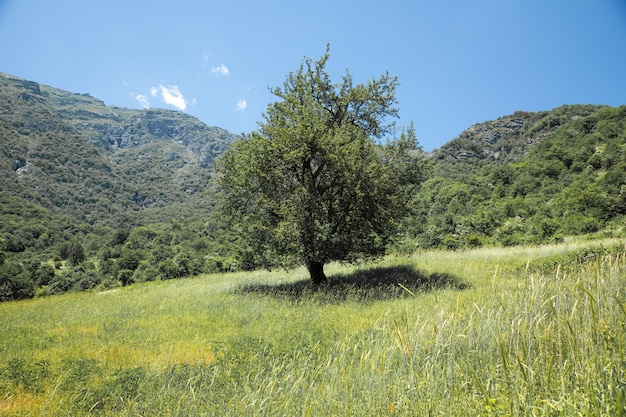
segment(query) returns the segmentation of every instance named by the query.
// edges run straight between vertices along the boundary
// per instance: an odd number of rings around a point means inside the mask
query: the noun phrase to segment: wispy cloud
[[[246,100],[242,99],[239,99],[237,103],[237,107],[236,107],[235,111],[242,111],[246,109],[247,108],[247,104]]]
[[[135,94],[133,98],[137,100],[145,110],[150,108],[150,104],[148,98],[145,96],[141,94]]]
[[[157,87],[153,87],[150,89],[152,97],[159,97],[163,102],[176,108],[180,110],[185,110],[187,106],[187,101],[184,96],[176,85],[170,86],[165,86],[161,84]]]
[[[211,72],[219,76],[228,76],[229,72],[229,68],[227,67],[223,64],[220,64],[222,65],[216,67],[212,67]]]

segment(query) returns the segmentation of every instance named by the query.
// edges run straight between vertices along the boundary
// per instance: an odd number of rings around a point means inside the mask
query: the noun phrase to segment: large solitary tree
[[[256,265],[270,268],[306,265],[313,281],[318,284],[325,280],[324,265],[331,261],[353,262],[382,255],[387,245],[397,235],[399,222],[406,214],[412,188],[423,180],[423,162],[417,155],[417,143],[412,126],[393,139],[386,137],[394,132],[390,120],[398,117],[395,95],[397,79],[386,74],[365,84],[354,85],[348,71],[337,85],[332,83],[325,69],[329,54],[328,50],[317,62],[306,57],[296,72],[289,73],[283,86],[270,89],[279,100],[269,105],[258,129],[234,143],[218,162],[223,209],[244,239]]]

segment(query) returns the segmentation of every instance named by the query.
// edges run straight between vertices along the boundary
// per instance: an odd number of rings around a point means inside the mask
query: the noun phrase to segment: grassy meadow
[[[0,416],[356,416],[514,415],[620,416],[626,412],[626,252],[624,241],[608,240],[535,247],[489,248],[455,252],[431,251],[354,267],[331,264],[325,269],[330,281],[318,290],[311,287],[306,270],[241,273],[199,276],[191,279],[145,283],[107,291],[75,293],[0,304]]]

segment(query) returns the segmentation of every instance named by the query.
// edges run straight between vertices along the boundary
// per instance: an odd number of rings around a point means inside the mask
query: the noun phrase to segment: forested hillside
[[[238,236],[215,211],[216,199],[212,189],[213,162],[237,136],[216,127],[209,127],[185,113],[158,109],[132,110],[107,106],[89,95],[70,93],[0,73],[0,301],[91,288],[108,288],[140,281],[176,278],[200,273],[257,268],[251,249],[240,244]],[[415,194],[412,203],[413,214],[408,219],[393,249],[407,251],[434,247],[452,249],[485,245],[509,245],[558,241],[575,234],[622,234],[626,209],[626,105],[619,108],[573,105],[536,113],[522,112],[477,124],[427,156],[430,166],[429,178]]]
[[[549,112],[531,113],[520,112],[496,120],[475,125],[431,155],[433,174],[414,198],[416,214],[407,224],[407,233],[413,246],[453,248],[482,245],[509,245],[558,241],[566,236],[598,232],[621,233],[624,225],[623,216],[626,212],[626,107],[578,106],[562,106]]]
[[[207,126],[195,118],[180,112],[156,109],[134,110],[111,107],[88,95],[70,93],[0,73],[0,190],[38,204],[56,213],[69,215],[86,223],[114,226],[129,226],[154,221],[150,216],[158,209],[165,209],[169,216],[179,213],[179,217],[199,209],[204,216],[209,204],[205,198],[212,174],[212,161],[237,137],[223,129]]]
[[[86,94],[75,94],[0,73],[0,253],[0,300],[33,296],[37,287],[43,294],[90,288],[96,285],[120,285],[133,281],[186,275],[216,268],[211,262],[207,241],[215,242],[219,239],[198,240],[220,225],[211,224],[208,232],[203,226],[213,210],[215,202],[212,192],[213,161],[237,136],[222,129],[208,126],[185,113],[160,109],[132,110],[107,106],[101,101]],[[141,234],[141,225],[151,230],[141,247],[142,254],[126,252],[138,246],[137,240],[123,248],[132,231]],[[154,262],[149,266],[160,274],[148,272],[132,278],[140,260]],[[158,247],[160,254],[155,258],[148,258],[149,247]],[[197,260],[193,267],[186,263],[189,256]]]

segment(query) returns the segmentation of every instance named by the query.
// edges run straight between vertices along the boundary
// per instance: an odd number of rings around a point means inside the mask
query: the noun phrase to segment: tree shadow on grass
[[[327,281],[318,286],[314,285],[310,279],[305,279],[289,283],[275,284],[251,283],[243,285],[237,289],[235,293],[269,296],[290,301],[300,301],[311,300],[323,303],[333,303],[352,300],[363,301],[385,300],[414,297],[421,293],[439,289],[464,290],[470,286],[453,275],[442,273],[435,273],[427,274],[407,266],[395,266],[393,267],[378,267],[366,269],[359,269],[353,272],[345,274],[336,274],[328,277]]]

